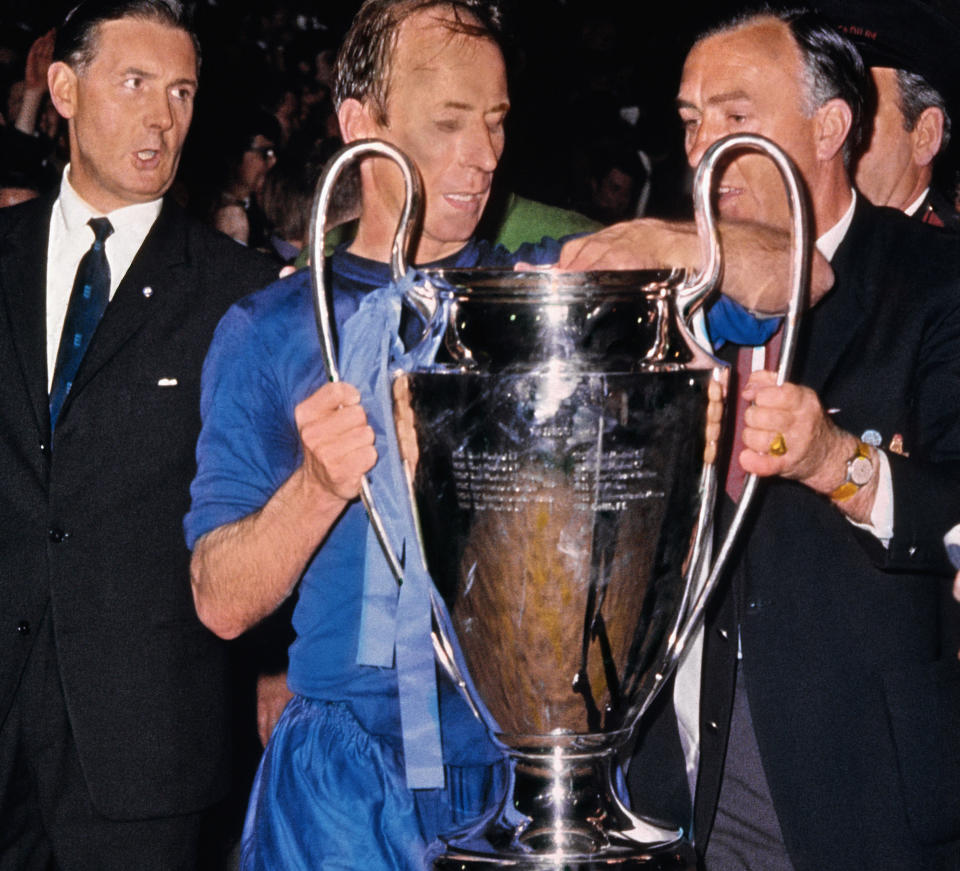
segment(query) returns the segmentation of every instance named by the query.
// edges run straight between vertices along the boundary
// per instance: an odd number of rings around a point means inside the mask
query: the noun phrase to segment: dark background
[[[631,3],[602,0],[516,0],[505,5],[514,49],[510,63],[511,115],[508,121],[507,147],[499,175],[501,183],[520,193],[557,205],[576,206],[574,191],[585,170],[582,144],[607,135],[643,149],[654,163],[651,214],[683,213],[685,202],[682,190],[685,179],[680,133],[673,106],[683,56],[699,31],[738,5],[730,2]],[[298,0],[203,0],[195,4],[195,18],[203,49],[203,70],[192,139],[210,138],[225,107],[243,103],[269,107],[280,84],[275,61],[277,50],[304,52],[336,47],[360,1],[327,2]],[[0,43],[25,51],[34,37],[59,22],[74,3],[69,0],[0,0]],[[620,122],[620,107],[636,107],[636,124]]]
[[[514,48],[509,62],[512,111],[508,121],[507,146],[498,176],[500,186],[551,204],[580,208],[591,149],[599,139],[642,150],[653,166],[648,214],[679,217],[689,211],[688,175],[683,158],[681,132],[673,104],[684,54],[701,31],[738,10],[759,5],[728,0],[649,3],[605,0],[503,0]],[[291,65],[292,58],[336,48],[361,0],[194,0],[195,17],[204,55],[200,94],[184,166],[191,167],[191,151],[216,158],[223,118],[257,105],[272,112],[284,83],[279,68]],[[24,51],[35,36],[60,21],[76,0],[0,0],[0,44]],[[949,17],[960,23],[960,0],[928,0]],[[952,183],[957,149],[955,144],[941,167],[941,176]],[[620,120],[623,108],[632,107],[633,124]],[[7,80],[23,74],[7,68]]]

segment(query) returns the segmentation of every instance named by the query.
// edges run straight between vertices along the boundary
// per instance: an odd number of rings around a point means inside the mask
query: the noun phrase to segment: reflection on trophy
[[[512,784],[492,814],[450,839],[436,869],[687,869],[693,855],[681,832],[646,821],[629,809],[615,774],[618,757],[694,632],[754,489],[749,483],[738,516],[712,564],[709,558],[713,500],[716,489],[715,443],[728,368],[698,344],[687,322],[718,280],[720,257],[708,200],[713,167],[726,151],[750,146],[774,158],[793,196],[795,240],[806,239],[797,178],[783,153],[759,137],[740,136],[719,142],[706,155],[697,176],[697,214],[707,266],[691,279],[680,270],[584,273],[488,270],[430,271],[410,300],[443,340],[433,360],[396,375],[393,411],[423,553],[437,592],[434,623],[438,658],[486,721],[512,764]],[[805,269],[801,266],[809,240],[797,245],[794,294],[781,369],[789,362]]]

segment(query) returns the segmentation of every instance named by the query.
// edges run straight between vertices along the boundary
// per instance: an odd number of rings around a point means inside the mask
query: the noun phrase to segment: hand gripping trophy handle
[[[319,180],[312,209],[310,242],[311,276],[314,295],[314,308],[320,340],[322,357],[329,380],[333,382],[341,380],[337,357],[332,300],[326,287],[325,274],[325,243],[327,210],[342,171],[356,159],[367,156],[384,156],[394,161],[403,175],[405,200],[391,249],[390,267],[392,281],[397,283],[405,276],[407,269],[405,253],[409,243],[411,231],[421,212],[422,188],[418,171],[405,154],[387,142],[372,139],[358,141],[342,148],[331,158]],[[403,583],[403,568],[389,541],[383,520],[374,503],[368,478],[365,474],[361,480],[361,498],[379,543],[398,585]],[[407,298],[428,318],[433,312],[429,297],[422,296],[416,288]]]
[[[318,182],[312,208],[309,245],[314,308],[324,365],[330,382],[341,381],[337,355],[332,297],[327,287],[325,245],[327,211],[338,181],[344,170],[355,161],[363,157],[376,156],[389,158],[396,164],[403,177],[405,199],[391,248],[390,266],[391,280],[398,284],[407,273],[406,253],[412,230],[420,217],[422,209],[422,185],[418,171],[412,162],[401,150],[382,140],[366,139],[348,144],[336,152],[328,162]],[[368,477],[364,474],[361,479],[361,499],[387,563],[399,587],[404,583],[404,569],[390,542],[384,521],[375,503]],[[474,714],[483,719],[474,700],[466,690],[466,681],[457,663],[450,640],[441,630],[432,633],[434,650],[441,664],[457,685]],[[414,284],[406,293],[406,300],[428,322],[437,312],[437,300],[428,288]],[[441,608],[435,590],[430,591],[435,613]]]
[[[705,153],[697,169],[694,181],[694,210],[701,246],[702,270],[677,292],[678,306],[682,317],[686,322],[720,279],[721,265],[718,233],[711,205],[714,173],[721,160],[733,151],[754,150],[767,155],[776,165],[787,192],[791,226],[790,295],[777,370],[777,385],[785,382],[794,357],[801,312],[805,303],[809,281],[812,241],[807,201],[799,173],[792,160],[776,145],[764,137],[752,134],[738,134],[726,137],[713,144]],[[732,548],[740,532],[758,485],[758,475],[748,474],[731,524],[703,584],[675,641],[667,662],[676,662],[702,621],[708,599],[716,587]]]

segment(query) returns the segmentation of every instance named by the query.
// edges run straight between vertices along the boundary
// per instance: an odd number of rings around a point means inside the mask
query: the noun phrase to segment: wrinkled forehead
[[[742,88],[754,96],[765,94],[785,96],[782,92],[784,88],[791,88],[795,93],[802,85],[802,63],[799,50],[786,23],[772,18],[762,18],[744,24],[734,29],[707,36],[695,44],[689,53],[684,64],[678,100],[697,102],[713,92]]]
[[[439,6],[415,12],[405,19],[399,27],[391,55],[390,72],[390,87],[405,77],[417,72],[442,72],[454,64],[464,65],[482,51],[487,59],[495,53],[499,63],[504,63],[499,48],[492,37],[476,34],[464,28],[480,27],[478,20],[463,12],[456,12],[447,6]]]
[[[113,58],[119,54],[125,57],[149,53],[170,59],[173,53],[184,60],[189,59],[195,78],[199,77],[200,61],[197,41],[190,31],[165,20],[146,15],[129,14],[118,18],[100,21],[92,29],[89,44],[89,62],[95,61],[109,52]]]

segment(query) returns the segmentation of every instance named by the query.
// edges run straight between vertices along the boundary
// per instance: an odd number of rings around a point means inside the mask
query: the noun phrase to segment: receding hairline
[[[442,42],[430,43],[431,51],[426,54],[418,54],[419,62],[415,62],[409,69],[416,70],[432,69],[432,63],[450,44],[459,42],[466,45],[472,43],[487,44],[495,49],[505,68],[505,59],[497,42],[491,35],[466,32],[459,28],[459,24],[450,7],[435,6],[416,11],[401,22],[397,30],[392,46],[389,68],[388,93],[395,77],[403,38],[408,25],[419,16],[430,17],[432,21],[418,29],[418,36],[428,29],[443,31]],[[439,16],[433,13],[445,11],[449,14]],[[477,18],[472,19],[478,23]]]
[[[384,109],[388,118],[390,98],[396,83],[404,36],[410,26],[419,19],[430,19],[429,23],[421,23],[417,29],[418,35],[429,29],[443,31],[442,43],[437,43],[434,49],[425,55],[417,53],[414,64],[407,68],[409,72],[432,69],[431,64],[451,43],[486,43],[496,50],[506,73],[506,61],[500,46],[493,34],[468,32],[462,29],[464,21],[469,25],[482,26],[481,20],[471,13],[442,3],[415,10],[404,18],[394,32],[387,61],[387,79],[384,91],[385,104]],[[509,101],[504,106],[509,109]]]
[[[394,36],[391,47],[390,56],[388,90],[395,72],[402,40],[409,27],[419,18],[429,18],[430,22],[421,26],[418,31],[436,30],[444,32],[442,43],[438,43],[435,50],[424,58],[422,63],[411,68],[416,69],[429,69],[430,62],[438,56],[450,43],[459,42],[464,44],[473,43],[487,43],[495,49],[505,65],[502,50],[494,37],[489,34],[468,32],[461,29],[463,18],[458,18],[452,6],[438,5],[417,10],[402,20]],[[459,15],[470,20],[466,23],[480,25],[480,20],[470,13],[460,11]]]
[[[704,32],[698,37],[691,48],[690,53],[710,40],[740,35],[752,29],[761,29],[765,28],[777,31],[783,35],[799,54],[800,49],[788,23],[768,12],[756,12],[739,17]],[[758,47],[762,48],[767,54],[773,57],[778,56],[773,47],[766,41],[760,41]]]
[[[194,57],[195,72],[193,82],[197,84],[200,72],[201,60],[197,38],[189,27],[143,11],[132,10],[119,17],[98,21],[92,27],[87,55],[76,58],[68,56],[62,60],[78,74],[81,74],[99,53],[101,40],[104,28],[114,24],[126,22],[137,22],[156,25],[167,30],[182,33],[189,43]]]
[[[803,97],[803,89],[808,89],[809,84],[806,80],[805,67],[803,52],[788,23],[768,12],[760,11],[739,17],[703,32],[692,45],[687,55],[687,60],[710,41],[742,36],[752,29],[759,28],[769,28],[780,33],[792,48],[798,81]],[[769,40],[757,39],[754,48],[775,63],[782,63],[783,54],[778,50],[782,45],[778,45]],[[674,102],[679,109],[689,104],[678,95]],[[726,94],[723,99],[728,102],[734,96]],[[716,95],[711,102],[718,102]]]

